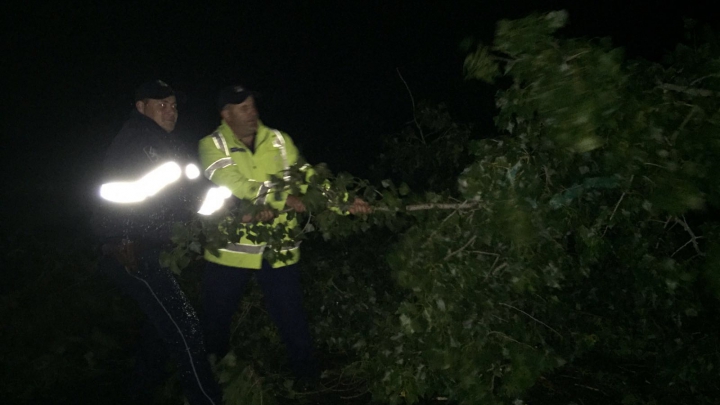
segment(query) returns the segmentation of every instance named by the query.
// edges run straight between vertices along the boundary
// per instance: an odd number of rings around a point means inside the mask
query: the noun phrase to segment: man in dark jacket
[[[170,271],[160,266],[159,257],[162,248],[170,242],[170,233],[173,223],[189,219],[198,207],[199,193],[194,183],[199,182],[199,171],[178,139],[172,135],[178,117],[176,96],[172,88],[162,81],[158,80],[141,85],[135,93],[135,108],[111,145],[106,157],[103,184],[99,192],[103,201],[94,219],[96,231],[103,240],[103,258],[99,264],[99,270],[136,301],[147,317],[140,349],[137,359],[134,380],[130,388],[129,403],[151,403],[154,390],[164,379],[165,353],[169,352],[178,365],[184,391],[190,404],[220,404],[221,392],[212,374],[203,343],[197,317]]]

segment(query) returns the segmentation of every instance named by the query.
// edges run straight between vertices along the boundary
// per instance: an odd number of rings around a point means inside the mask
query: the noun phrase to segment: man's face
[[[176,97],[174,96],[170,96],[163,99],[148,99],[136,102],[136,106],[139,112],[155,121],[156,123],[168,133],[174,130],[178,117]]]
[[[250,95],[246,100],[239,104],[229,104],[222,110],[221,114],[224,120],[228,123],[235,133],[235,135],[241,138],[255,134],[258,128],[258,112],[256,108],[254,98]]]

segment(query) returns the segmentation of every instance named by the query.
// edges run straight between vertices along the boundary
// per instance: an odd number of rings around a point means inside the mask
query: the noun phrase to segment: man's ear
[[[139,113],[144,114],[145,104],[142,100],[140,100],[138,101],[136,101],[135,106]]]
[[[228,109],[226,108],[222,110],[221,109],[220,114],[223,120],[228,121],[229,113]]]

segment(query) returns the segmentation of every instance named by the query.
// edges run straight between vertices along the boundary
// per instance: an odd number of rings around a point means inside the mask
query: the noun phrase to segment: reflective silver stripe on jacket
[[[273,182],[268,181],[264,181],[261,185],[258,191],[255,202],[256,205],[264,205],[266,201],[268,195],[274,186]]]
[[[289,167],[286,149],[285,142],[284,138],[280,132],[280,131],[273,129],[275,135],[275,139],[273,142],[273,147],[280,149],[281,156],[283,160],[283,171],[284,175],[283,177],[285,181],[290,181],[289,171]]]
[[[219,249],[220,251],[224,251],[236,253],[251,254],[262,254],[267,246],[265,245],[260,245],[240,244],[230,243],[224,248]],[[299,248],[300,242],[298,242],[293,246],[289,246],[280,250],[283,252],[294,250]]]
[[[217,149],[224,151],[224,152],[226,156],[230,156],[230,152],[227,144],[225,140],[222,136],[218,130],[211,135]]]
[[[222,158],[217,160],[210,165],[205,169],[204,174],[206,178],[211,179],[216,170],[218,170],[235,164],[232,159],[233,158],[228,157]]]

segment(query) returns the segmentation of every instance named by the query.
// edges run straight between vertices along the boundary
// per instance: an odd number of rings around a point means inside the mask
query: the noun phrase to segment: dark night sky
[[[1,212],[4,229],[28,223],[46,223],[47,212],[56,218],[86,219],[104,150],[130,110],[132,90],[142,81],[160,77],[188,95],[188,101],[182,108],[178,130],[192,142],[212,131],[218,122],[214,102],[216,91],[225,84],[242,83],[260,92],[261,118],[269,125],[288,132],[311,162],[328,162],[334,170],[362,174],[378,149],[381,136],[398,130],[413,117],[407,92],[395,70],[399,68],[417,100],[447,103],[455,118],[489,127],[492,114],[492,92],[483,85],[462,80],[463,53],[458,48],[464,37],[474,36],[489,44],[497,19],[522,17],[534,11],[569,10],[570,24],[563,34],[569,36],[611,36],[614,44],[624,47],[628,56],[657,59],[682,38],[684,16],[717,25],[717,15],[710,12],[711,1],[667,1],[648,8],[637,1],[459,1],[268,1],[199,2],[129,1],[107,2],[71,0],[39,4],[4,3],[2,44],[3,56],[3,166],[5,182]]]

